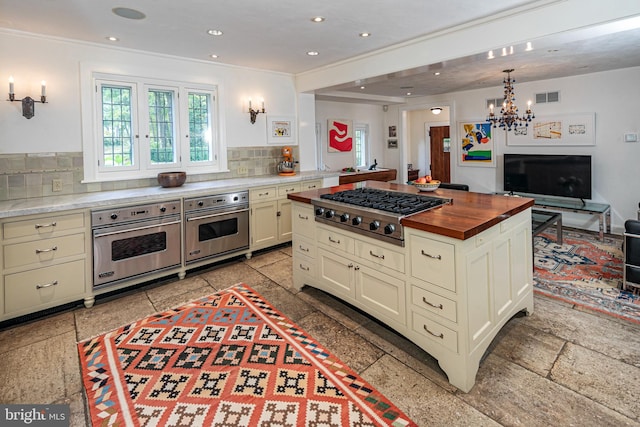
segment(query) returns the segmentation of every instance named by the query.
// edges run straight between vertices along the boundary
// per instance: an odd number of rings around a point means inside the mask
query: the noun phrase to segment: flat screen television
[[[523,154],[504,154],[504,190],[508,192],[514,192],[565,197],[581,199],[592,199],[592,178],[591,155],[545,155]]]

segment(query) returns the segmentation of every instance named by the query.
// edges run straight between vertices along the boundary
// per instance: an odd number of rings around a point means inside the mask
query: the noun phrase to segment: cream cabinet
[[[301,186],[300,181],[288,184],[283,184],[266,187],[259,187],[250,189],[250,197],[249,195],[251,217],[250,221],[251,233],[250,247],[252,251],[291,241],[292,231],[291,213],[292,206],[291,201],[287,198],[287,194],[301,191]]]
[[[397,246],[331,226],[314,222],[312,206],[294,201],[293,212],[301,216],[299,225],[294,219],[293,239],[294,287],[299,289],[306,285],[314,286],[336,296],[376,317],[435,357],[453,385],[466,392],[473,387],[481,357],[504,324],[519,311],[533,312],[533,281],[531,219],[530,209],[519,213],[467,240],[460,240],[405,227],[405,247]]]
[[[317,274],[315,283],[318,287],[355,305],[396,329],[405,327],[406,321],[405,279],[404,275],[405,263],[404,255],[401,250],[396,250],[393,245],[324,225],[318,225],[316,231],[318,247],[317,252]],[[294,239],[294,245],[297,241],[297,235]]]
[[[0,302],[0,321],[54,307],[85,298],[91,283],[91,245],[89,212],[76,210],[58,214],[36,215],[6,220],[1,223],[2,237],[0,251],[2,262],[2,268]]]

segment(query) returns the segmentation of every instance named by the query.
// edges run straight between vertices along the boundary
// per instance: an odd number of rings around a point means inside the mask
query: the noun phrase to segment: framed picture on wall
[[[267,116],[267,130],[268,134],[267,143],[276,145],[285,144],[291,145],[292,144],[296,144],[295,129],[295,120],[293,117]]]
[[[534,118],[527,126],[521,126],[507,133],[507,145],[514,146],[582,146],[595,145],[595,113],[581,113],[579,114],[561,114]]]
[[[458,144],[459,160],[458,165],[463,166],[496,167],[496,152],[491,123],[481,120],[465,120],[458,123],[458,133],[459,137]]]
[[[328,119],[328,152],[348,152],[352,151],[353,145],[353,123],[351,120],[337,119]]]

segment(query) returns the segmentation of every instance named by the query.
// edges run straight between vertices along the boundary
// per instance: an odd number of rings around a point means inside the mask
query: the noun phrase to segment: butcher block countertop
[[[424,212],[408,216],[400,220],[403,226],[450,237],[465,240],[486,230],[516,214],[534,206],[534,199],[523,197],[512,197],[445,189],[438,189],[434,191],[421,193],[428,196],[451,198],[452,203]],[[418,189],[410,185],[398,184],[374,181],[366,181],[358,183],[348,184],[289,194],[288,198],[297,202],[310,203],[312,199],[317,198],[322,194],[331,193],[363,187],[375,188],[385,190],[400,191],[408,193],[419,193]]]

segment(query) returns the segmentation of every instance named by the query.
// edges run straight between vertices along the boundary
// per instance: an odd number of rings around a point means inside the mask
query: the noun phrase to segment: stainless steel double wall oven
[[[184,204],[179,200],[92,211],[93,253],[93,289],[100,289],[152,273],[182,267],[184,258],[185,265],[205,260],[210,260],[249,248],[249,215],[248,191],[184,199]]]

